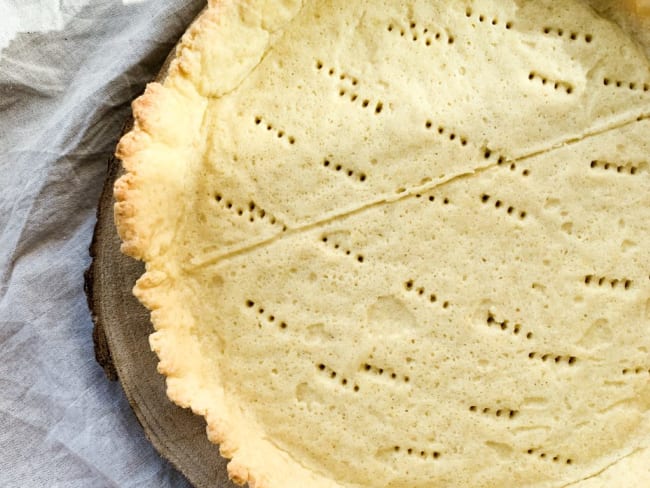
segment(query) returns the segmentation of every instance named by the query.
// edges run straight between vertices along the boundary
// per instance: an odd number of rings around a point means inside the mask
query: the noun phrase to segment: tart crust
[[[353,38],[364,21],[386,35],[395,35],[391,43],[403,42],[401,38],[411,37],[414,50],[439,42],[450,45],[464,42],[462,35],[441,27],[438,32],[413,20],[427,14],[416,1],[410,10],[398,5],[400,2],[361,2],[350,9],[358,24],[355,26],[336,24],[345,2],[304,4],[296,0],[258,1],[212,1],[183,37],[163,83],[149,83],[144,94],[133,102],[134,128],[121,139],[116,153],[126,173],[115,183],[115,219],[123,252],[146,263],[146,273],[138,280],[133,292],[149,310],[156,331],[149,340],[160,360],[158,371],[167,377],[167,396],[180,406],[205,416],[210,441],[220,444],[221,454],[230,459],[228,474],[237,483],[259,488],[280,486],[310,487],[429,486],[421,479],[400,477],[400,468],[407,472],[414,466],[411,451],[433,463],[455,457],[453,451],[438,450],[436,439],[427,441],[427,447],[409,447],[421,438],[389,446],[390,453],[369,445],[358,457],[338,466],[329,452],[321,465],[313,449],[317,442],[291,450],[312,432],[300,432],[292,437],[281,429],[276,440],[269,426],[278,421],[226,375],[231,370],[221,361],[235,339],[224,339],[217,327],[204,328],[200,319],[211,310],[236,328],[244,328],[246,317],[260,328],[281,323],[291,331],[291,318],[269,315],[253,296],[242,301],[223,281],[230,282],[235,268],[219,267],[265,245],[277,253],[278,266],[312,266],[313,272],[327,268],[338,270],[339,260],[353,257],[355,265],[368,263],[380,239],[373,241],[367,236],[374,232],[386,239],[381,225],[364,237],[348,231],[382,221],[373,213],[379,206],[395,207],[392,203],[431,198],[451,205],[476,189],[464,180],[485,173],[490,184],[501,184],[497,177],[490,181],[491,172],[502,168],[525,178],[538,171],[544,175],[551,163],[549,157],[567,157],[618,144],[625,161],[617,163],[593,159],[591,170],[645,176],[650,147],[642,134],[647,134],[650,111],[648,60],[626,36],[572,1],[567,8],[574,14],[557,12],[551,2],[538,2],[565,22],[572,14],[578,17],[575,33],[550,23],[534,34],[531,28],[521,34],[526,40],[517,47],[526,56],[524,50],[537,41],[544,48],[556,42],[549,34],[564,38],[556,55],[569,64],[576,43],[623,42],[623,61],[616,59],[619,53],[603,48],[602,58],[587,69],[578,62],[570,66],[570,74],[557,71],[561,65],[548,62],[549,72],[531,70],[522,84],[551,90],[534,117],[558,125],[564,130],[554,131],[538,123],[540,137],[531,129],[530,133],[515,128],[518,121],[492,112],[500,103],[489,104],[482,113],[484,127],[464,123],[470,103],[461,106],[460,116],[454,110],[440,107],[440,112],[421,118],[414,108],[412,119],[399,110],[399,102],[382,86],[382,77],[399,76],[385,72],[374,82],[368,81],[382,54],[367,39],[366,52],[352,42],[342,44],[356,54],[367,52],[370,57],[356,67],[359,75],[347,71],[342,63],[324,59],[330,48],[334,59],[340,54],[324,40],[326,49],[307,43],[296,48],[301,51],[316,50],[309,71],[313,77],[337,78],[339,95],[327,98],[327,105],[349,97],[349,107],[339,108],[333,117],[349,117],[356,122],[357,111],[374,112],[368,125],[372,134],[396,130],[396,126],[412,124],[419,140],[430,140],[432,133],[453,145],[441,149],[430,176],[408,166],[374,179],[375,162],[358,169],[352,160],[338,161],[325,147],[317,164],[325,176],[300,175],[301,168],[270,170],[262,152],[258,164],[246,166],[242,160],[255,162],[255,152],[272,143],[257,140],[269,133],[284,145],[271,149],[268,159],[273,160],[309,139],[312,145],[345,138],[345,125],[324,127],[322,142],[306,122],[301,126],[286,113],[302,113],[302,105],[287,103],[290,110],[272,102],[286,92],[301,89],[302,78],[297,79],[298,88],[258,75],[264,68],[266,75],[295,68],[287,56],[286,44],[297,41],[289,34],[299,29],[299,22],[313,22],[323,39],[336,34]],[[465,473],[465,465],[457,464],[458,476],[455,480],[441,475],[438,486],[496,486],[509,479],[518,486],[573,486],[582,488],[650,485],[650,388],[641,382],[630,386],[634,408],[616,417],[618,428],[625,431],[626,444],[589,460],[583,471],[573,470],[564,479],[555,472],[543,474],[545,467],[527,468],[525,476],[512,472],[505,478],[486,471],[484,477]],[[461,10],[477,29],[491,24],[509,32],[527,23],[526,8],[533,2],[478,2],[445,6],[445,2],[428,2],[438,12]],[[632,278],[593,272],[581,276],[587,286],[604,279],[614,291],[633,289],[635,301],[626,302],[635,312],[640,326],[650,331],[647,262],[644,253],[634,254],[637,265],[646,264],[646,272]],[[403,389],[410,381],[408,373],[363,361],[358,372],[352,367],[349,380],[324,361],[316,363],[312,377],[324,372],[341,382],[334,391],[344,403],[354,396],[354,379],[368,372],[401,378],[403,384],[395,387]],[[489,205],[501,212],[498,225],[512,216],[523,230],[532,212],[505,201],[486,188],[473,200],[478,207]],[[559,90],[568,100],[579,92],[592,116],[571,113],[553,121],[547,107],[559,103],[554,98]],[[387,296],[367,295],[377,301],[367,306],[368,314],[390,315],[396,310],[404,314],[403,304],[411,300],[391,298],[396,292],[386,292]],[[257,87],[272,94],[261,100],[279,120],[243,105],[238,96]],[[235,215],[219,206],[218,225],[195,204],[207,192],[215,203],[233,207]],[[497,322],[503,330],[521,331],[498,314],[499,302],[484,305],[487,327]],[[521,452],[551,458],[551,471],[559,460],[574,469],[576,462],[562,453],[544,452],[536,443]],[[281,194],[282,187],[291,192],[302,184],[328,190],[304,196],[305,208]],[[399,281],[406,291],[429,297],[431,303],[443,303],[443,299],[407,276]],[[468,414],[487,409],[516,418],[524,408],[468,405]],[[550,359],[569,368],[576,362],[582,367],[583,359],[560,351]],[[508,455],[514,447],[485,438],[496,459]],[[471,68],[460,64],[450,78],[458,86],[474,86],[463,74]],[[347,252],[347,256],[336,256],[332,248],[325,259],[315,254],[314,246],[325,244]],[[488,115],[494,115],[500,124],[509,119],[512,135],[499,137],[500,126],[493,127]],[[608,65],[625,68],[625,81],[610,76],[600,68]],[[336,148],[348,155],[366,155],[364,149],[342,143]],[[376,121],[397,113],[400,123],[376,128]],[[580,233],[580,223],[560,222],[564,234]],[[388,467],[383,473],[376,465],[367,466],[362,456],[374,456]],[[419,153],[414,141],[399,150],[411,149],[419,165],[428,158]],[[268,291],[268,300],[278,308],[290,312],[277,296]],[[263,254],[250,257],[254,266],[269,266]],[[240,301],[241,315],[234,314],[228,293]],[[379,18],[377,12],[386,7],[386,25],[372,25]],[[596,26],[593,33],[578,31],[583,20]],[[500,83],[497,71],[486,73],[486,83]],[[405,205],[405,214],[386,214],[397,221],[414,209]],[[283,240],[295,239],[284,251],[275,248]],[[253,147],[247,155],[238,154],[232,147]],[[459,161],[445,170],[444,163],[460,153]],[[316,228],[318,244],[301,241],[308,238]],[[589,357],[595,350],[582,345],[577,350]],[[299,254],[295,261],[279,257],[285,252]],[[228,193],[206,188],[217,181]],[[246,309],[260,310],[257,318],[249,319]],[[639,14],[647,10],[642,1],[634,6]],[[394,184],[404,172],[412,180]],[[247,120],[252,128],[240,129],[236,124]],[[636,252],[635,244],[624,244],[624,251]],[[441,125],[436,117],[440,114],[452,123]],[[637,197],[640,206],[648,204],[647,195]],[[367,211],[368,224],[355,218]],[[493,9],[513,20],[484,12]],[[208,292],[198,290],[197,283],[207,283]],[[292,172],[299,175],[297,182],[286,179]],[[556,219],[550,213],[531,218]],[[622,370],[635,371],[642,366],[625,366]],[[565,177],[582,181],[570,170]],[[260,176],[251,175],[251,168],[260,168]],[[387,340],[402,340],[373,331]],[[533,351],[526,354],[535,358],[545,353]],[[399,66],[415,70],[416,65],[406,63]],[[627,83],[627,91],[611,89]],[[549,195],[545,209],[554,209]],[[647,236],[637,234],[640,243],[647,242]],[[251,278],[241,270],[243,284]],[[448,190],[453,197],[445,197],[439,190]],[[284,116],[287,128],[277,126]],[[227,165],[219,154],[229,154]],[[515,202],[518,195],[504,191]],[[262,126],[262,135],[250,131]],[[640,192],[640,186],[630,186],[632,192]],[[635,422],[620,419],[632,415]],[[551,182],[556,168],[547,175]],[[392,155],[395,165],[401,155]],[[205,300],[216,300],[213,308]],[[244,205],[234,201],[240,195]],[[239,223],[238,216],[251,223]]]

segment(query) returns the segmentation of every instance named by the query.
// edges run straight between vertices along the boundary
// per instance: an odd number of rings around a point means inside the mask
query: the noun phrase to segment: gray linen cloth
[[[83,291],[83,272],[89,264],[88,249],[95,221],[95,211],[107,164],[129,110],[129,102],[143,91],[145,83],[153,78],[169,51],[204,4],[205,0],[152,0],[136,3],[117,0],[0,0],[0,38],[5,37],[0,54],[0,487],[187,487],[186,480],[158,456],[145,438],[118,383],[109,383],[94,359],[91,320]],[[23,32],[8,41],[9,30],[28,30],[43,24],[55,27],[45,32]]]

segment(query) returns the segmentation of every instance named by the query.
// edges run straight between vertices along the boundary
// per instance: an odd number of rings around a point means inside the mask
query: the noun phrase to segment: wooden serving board
[[[113,183],[123,172],[120,161],[113,157],[108,164],[107,176],[97,210],[97,221],[90,250],[92,262],[85,275],[85,290],[95,326],[93,333],[96,359],[104,369],[109,379],[120,381],[130,404],[147,437],[158,452],[183,474],[196,488],[235,488],[226,471],[226,460],[220,457],[218,447],[208,441],[205,429],[205,420],[189,411],[176,406],[167,398],[164,377],[157,372],[158,357],[150,350],[148,338],[153,331],[148,312],[131,293],[136,280],[144,271],[144,264],[122,254],[113,218]],[[156,80],[163,80],[174,55],[172,50]],[[124,133],[132,127],[132,119],[125,124]]]
[[[226,473],[226,461],[220,457],[218,447],[208,441],[205,429],[205,419],[175,405],[167,398],[164,377],[157,372],[158,357],[150,350],[148,338],[153,331],[148,312],[131,293],[135,281],[144,271],[144,265],[120,253],[120,241],[115,229],[113,219],[113,183],[121,172],[120,162],[114,159],[109,164],[108,175],[97,212],[97,222],[91,248],[92,263],[86,273],[85,287],[95,326],[93,333],[96,359],[104,369],[109,379],[120,381],[130,404],[147,437],[158,452],[183,474],[197,488],[235,488]]]

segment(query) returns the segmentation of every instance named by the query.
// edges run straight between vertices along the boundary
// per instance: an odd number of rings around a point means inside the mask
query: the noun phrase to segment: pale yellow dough
[[[165,82],[151,84],[134,105],[135,126],[117,148],[127,173],[115,185],[117,223],[125,253],[147,262],[134,292],[150,310],[156,332],[150,337],[173,401],[206,417],[210,439],[220,444],[233,480],[259,488],[650,487],[650,66],[643,50],[622,30],[580,1],[534,0],[429,1],[293,0],[242,1],[213,1],[184,37]]]

